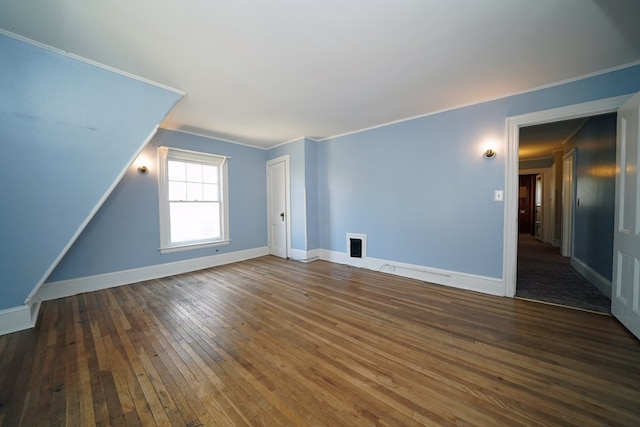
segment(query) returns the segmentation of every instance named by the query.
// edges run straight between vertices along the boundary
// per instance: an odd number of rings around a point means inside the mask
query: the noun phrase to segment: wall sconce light
[[[486,149],[483,154],[483,157],[489,159],[493,158],[497,155],[496,154],[495,150],[491,149]]]
[[[149,160],[148,156],[143,153],[138,156],[134,162],[134,167],[136,167],[139,174],[147,174],[149,170],[148,171],[148,166]]]

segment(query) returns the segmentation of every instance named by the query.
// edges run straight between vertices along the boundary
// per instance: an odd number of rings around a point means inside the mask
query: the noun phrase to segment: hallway
[[[529,234],[521,233],[518,238],[518,252],[516,297],[526,299],[550,303],[602,313],[611,314],[611,300],[574,270],[569,263],[570,258],[560,256],[560,249],[539,241]]]

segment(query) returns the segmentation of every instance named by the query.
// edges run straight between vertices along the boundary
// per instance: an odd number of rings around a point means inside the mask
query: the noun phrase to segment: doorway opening
[[[576,128],[580,128],[580,121],[585,122],[589,117],[608,113],[615,113],[626,97],[619,97],[519,116],[507,119],[508,142],[507,181],[506,190],[510,197],[506,197],[505,210],[505,273],[505,296],[516,296],[518,277],[525,272],[517,261],[528,261],[524,250],[540,255],[541,250],[531,249],[537,247],[557,251],[560,262],[555,262],[571,269],[571,258],[561,256],[560,252],[562,241],[567,239],[562,236],[563,227],[562,176],[563,155],[570,150],[558,149],[552,156],[530,158],[529,163],[522,161],[520,153],[521,130],[525,134],[528,127],[546,125],[535,130],[549,132],[548,126],[564,121],[580,120],[573,123]],[[518,220],[520,213],[520,171],[529,176],[532,189],[528,190],[528,197],[532,207],[530,214],[532,229],[522,235],[527,238],[522,240]],[[549,277],[547,265],[536,270],[544,277]],[[524,142],[521,148],[531,148]],[[566,140],[572,135],[570,131]]]
[[[613,234],[614,200],[587,193],[613,192],[615,185],[614,177],[586,176],[585,168],[603,164],[615,165],[616,118],[614,113],[607,116],[595,116],[520,128],[518,231],[518,245],[516,297],[610,314],[610,294],[604,293],[592,283],[589,274],[594,261],[584,255],[599,251],[599,257],[608,257],[607,263],[612,264],[612,250],[603,253],[598,246],[613,247]],[[603,226],[610,225],[609,233],[600,233],[599,240],[584,237],[591,232],[583,222],[597,218],[603,219]],[[577,208],[575,194],[579,187],[583,197],[592,199],[589,207]],[[574,168],[577,149],[583,150],[584,157],[579,174]],[[578,251],[578,257],[573,257],[574,232],[582,246]],[[611,268],[604,268],[603,274],[602,281],[611,283]],[[574,217],[585,218],[574,227]],[[540,157],[532,159],[531,152],[541,153]],[[537,169],[525,169],[533,165],[545,168]],[[556,223],[556,217],[562,220]]]

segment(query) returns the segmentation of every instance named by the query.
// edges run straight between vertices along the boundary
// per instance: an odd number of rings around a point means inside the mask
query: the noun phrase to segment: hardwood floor
[[[640,426],[640,344],[612,317],[512,299],[492,297],[321,261],[305,264],[268,257],[43,303],[37,328],[0,337],[0,424],[4,426],[69,425],[211,426],[216,425],[352,426],[373,425],[525,425]]]

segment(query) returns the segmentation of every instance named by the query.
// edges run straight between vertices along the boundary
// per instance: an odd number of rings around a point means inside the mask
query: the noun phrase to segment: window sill
[[[165,254],[170,253],[177,252],[215,247],[227,245],[232,241],[230,240],[221,240],[219,241],[203,243],[189,244],[179,245],[167,247],[163,247],[159,249],[161,254]]]

